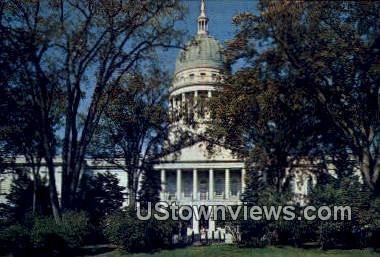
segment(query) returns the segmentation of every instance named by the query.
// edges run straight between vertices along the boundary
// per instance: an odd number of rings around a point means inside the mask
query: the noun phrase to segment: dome
[[[224,58],[222,52],[222,47],[220,43],[213,37],[206,34],[198,34],[194,39],[187,44],[186,49],[180,51],[179,55],[177,56],[175,73],[177,73],[187,69],[198,68],[207,68],[224,69]]]

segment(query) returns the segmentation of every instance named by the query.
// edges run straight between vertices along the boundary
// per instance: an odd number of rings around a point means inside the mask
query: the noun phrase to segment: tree
[[[91,222],[99,223],[105,216],[109,215],[118,210],[122,207],[124,200],[124,192],[125,188],[119,185],[119,179],[113,174],[109,172],[103,173],[99,173],[92,177],[88,177],[87,181],[84,181],[85,185],[82,190],[84,190],[83,199],[81,204],[81,208],[87,212],[90,216]]]
[[[33,213],[38,202],[37,194],[38,186],[41,182],[40,169],[42,165],[43,151],[39,129],[40,125],[36,109],[31,96],[33,95],[31,87],[20,87],[20,84],[11,86],[1,86],[0,89],[2,97],[2,103],[0,106],[0,142],[1,152],[3,159],[1,162],[4,169],[14,169],[16,162],[20,161],[26,164],[25,171],[28,171],[32,179],[33,185],[33,192],[30,193],[33,195]],[[11,76],[20,76],[19,79],[22,79],[23,74],[17,72]]]
[[[161,181],[159,172],[158,171],[153,169],[153,165],[149,166],[147,165],[142,176],[141,189],[138,193],[139,194],[138,198],[141,205],[141,208],[147,208],[148,204],[152,204],[153,207],[155,203],[160,202]]]
[[[29,173],[26,169],[17,169],[15,176],[14,176],[9,194],[6,197],[6,203],[2,207],[2,211],[6,219],[9,224],[22,223],[28,222],[27,218],[29,214],[40,215],[47,215],[51,213],[51,210],[47,185],[46,180],[42,179],[38,179],[37,183],[32,180]],[[35,203],[35,197],[38,197],[39,201]]]
[[[365,183],[372,190],[378,189],[380,168],[379,141],[380,135],[379,60],[380,32],[379,14],[380,4],[376,2],[308,2],[270,1],[264,0],[259,2],[258,7],[259,14],[243,13],[235,17],[234,22],[240,28],[234,39],[230,42],[228,56],[233,60],[244,58],[252,65],[260,70],[260,74],[275,73],[283,80],[287,81],[287,87],[303,92],[304,103],[312,103],[319,112],[319,118],[328,122],[325,126],[331,130],[337,138],[344,142],[346,151],[360,163],[360,170]]]
[[[331,177],[323,183],[319,183],[312,191],[310,196],[311,202],[309,204],[318,208],[322,206],[328,206],[333,210],[333,206],[349,206],[351,211],[351,221],[345,216],[345,220],[332,220],[322,221],[318,219],[313,221],[309,225],[314,231],[322,248],[334,248],[338,246],[342,246],[346,248],[359,247],[366,247],[366,240],[369,233],[374,233],[378,228],[378,210],[374,210],[374,199],[368,187],[364,186],[359,183],[358,179],[348,176],[340,177],[335,178]]]
[[[174,27],[175,22],[182,17],[181,5],[176,1],[77,1],[25,1],[9,0],[2,4],[1,28],[12,36],[13,48],[10,50],[27,49],[26,54],[23,58],[23,65],[16,70],[22,72],[23,80],[17,82],[28,88],[32,88],[32,100],[37,112],[36,118],[39,124],[39,137],[49,174],[50,192],[54,214],[58,222],[61,209],[72,209],[77,198],[85,158],[88,148],[101,116],[108,104],[109,99],[125,74],[139,62],[146,61],[155,49],[176,46],[179,33]],[[54,159],[58,144],[59,135],[55,130],[59,124],[54,118],[57,88],[63,93],[62,104],[64,108],[60,120],[63,124],[64,134],[62,140],[61,153],[63,165],[62,174],[61,206],[59,206],[55,179]],[[17,84],[13,80],[11,84]]]
[[[228,148],[233,150],[239,155],[245,159],[247,168],[262,172],[266,182],[275,187],[277,191],[282,191],[286,183],[287,169],[293,165],[294,160],[311,154],[316,155],[320,152],[317,142],[319,136],[324,129],[322,120],[317,118],[315,106],[306,102],[304,92],[288,86],[288,80],[280,77],[276,71],[263,71],[256,67],[251,67],[240,70],[226,78],[222,85],[222,91],[211,103],[214,120],[208,131],[210,138],[215,138],[216,143],[223,144]]]
[[[150,181],[150,176],[153,176],[151,164],[164,150],[163,145],[167,137],[169,126],[169,120],[167,109],[167,81],[169,81],[166,74],[156,69],[152,71],[146,71],[144,77],[141,72],[135,72],[129,75],[115,90],[108,107],[100,121],[100,126],[96,133],[93,143],[93,156],[98,159],[106,161],[115,164],[128,174],[128,192],[130,205],[134,207],[138,194],[138,189],[144,175],[146,181]]]

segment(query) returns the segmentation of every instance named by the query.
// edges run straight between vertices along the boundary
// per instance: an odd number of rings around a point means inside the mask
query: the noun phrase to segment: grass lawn
[[[319,256],[324,257],[371,257],[380,256],[380,253],[376,253],[365,250],[331,250],[327,251],[313,250],[308,250],[285,247],[286,248],[275,248],[273,247],[261,249],[243,248],[238,248],[233,246],[223,245],[218,246],[214,245],[215,246],[193,247],[168,251],[162,251],[152,254],[124,254],[120,252],[114,252],[96,256],[99,257],[252,257],[315,257]]]

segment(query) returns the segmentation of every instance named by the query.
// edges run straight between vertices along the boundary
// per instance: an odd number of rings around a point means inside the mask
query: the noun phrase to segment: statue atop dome
[[[206,15],[205,4],[205,0],[201,0],[201,12],[199,17],[198,18],[198,35],[207,35],[208,31],[208,19]]]

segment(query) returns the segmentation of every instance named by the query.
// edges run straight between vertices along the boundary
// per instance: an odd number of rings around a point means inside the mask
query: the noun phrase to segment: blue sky
[[[206,13],[209,19],[209,33],[222,43],[232,38],[236,29],[232,23],[232,18],[237,14],[244,11],[255,12],[257,3],[255,0],[206,0]],[[188,8],[188,12],[184,20],[178,23],[179,28],[183,29],[187,34],[190,37],[196,34],[197,30],[197,18],[200,13],[200,0],[183,0],[183,2]],[[179,49],[172,49],[162,55],[162,57],[167,65],[168,71],[173,71],[175,66],[175,59],[178,53]]]

